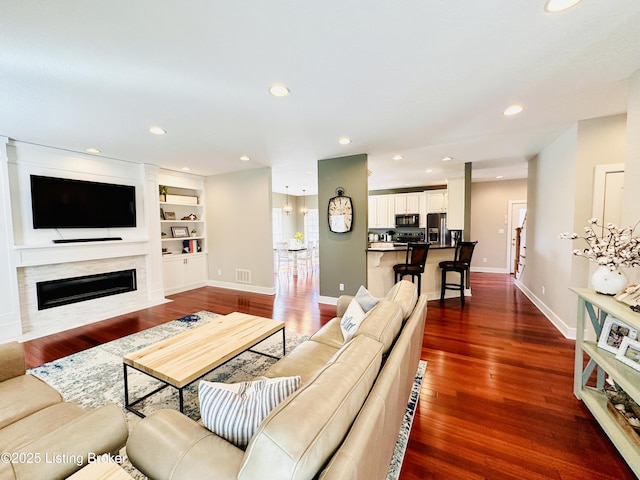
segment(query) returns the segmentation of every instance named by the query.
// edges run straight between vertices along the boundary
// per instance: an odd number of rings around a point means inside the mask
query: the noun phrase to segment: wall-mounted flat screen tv
[[[31,192],[33,229],[58,228],[91,228],[136,227],[136,213],[135,186],[94,182],[63,178],[31,175]]]

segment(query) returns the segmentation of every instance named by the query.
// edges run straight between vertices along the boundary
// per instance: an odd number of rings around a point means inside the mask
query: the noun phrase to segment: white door
[[[514,262],[516,255],[516,228],[523,227],[525,216],[526,218],[527,205],[526,201],[522,200],[518,201],[509,201],[509,208],[508,229],[510,237],[507,258],[509,273],[514,273]],[[524,245],[524,234],[521,238],[521,252]]]
[[[593,217],[598,218],[601,225],[606,225],[612,223],[620,227],[621,219],[624,179],[624,164],[610,164],[608,165],[599,165],[595,167],[594,176],[594,188],[592,212]]]

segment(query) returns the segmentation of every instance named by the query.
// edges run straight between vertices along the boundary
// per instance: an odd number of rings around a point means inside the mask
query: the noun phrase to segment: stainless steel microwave
[[[419,227],[419,214],[403,214],[401,215],[395,215],[395,224],[396,228],[403,227]]]

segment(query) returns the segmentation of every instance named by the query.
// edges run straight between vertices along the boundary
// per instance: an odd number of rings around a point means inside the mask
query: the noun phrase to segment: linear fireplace
[[[119,271],[38,282],[36,284],[38,310],[42,310],[83,301],[133,291],[137,290],[136,269]]]

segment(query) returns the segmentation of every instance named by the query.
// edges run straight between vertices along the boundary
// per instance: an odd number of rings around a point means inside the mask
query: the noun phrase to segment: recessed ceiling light
[[[95,148],[91,147],[92,148],[87,148],[85,151],[88,153],[94,154],[98,154],[102,152],[101,151]]]
[[[523,111],[523,107],[519,105],[512,105],[508,107],[501,113],[506,116],[511,116],[516,115],[522,112]]]
[[[394,160],[399,161],[397,160],[402,160],[403,158],[403,156],[401,155],[395,155],[391,158]]]
[[[425,173],[432,173],[433,170],[431,169],[427,169],[426,171],[425,169]]]
[[[246,155],[242,155],[240,158],[241,161],[249,161],[250,159],[250,157]]]
[[[182,167],[182,171],[188,172],[192,170],[190,168],[185,166],[186,167]]]
[[[453,158],[449,156],[445,156],[447,157],[443,157],[442,160],[444,162],[451,161]]]
[[[163,135],[167,132],[164,129],[158,126],[153,126],[149,128],[149,132],[150,132],[156,135]]]
[[[559,12],[571,8],[577,4],[582,0],[547,0],[544,8],[546,12],[552,13]]]
[[[281,97],[286,96],[290,94],[290,92],[289,88],[284,85],[280,84],[274,84],[269,88],[269,92],[273,95],[277,97]]]
[[[351,139],[345,136],[343,136],[337,141],[342,145],[347,145],[351,143]]]
[[[499,179],[505,178],[504,177],[503,175],[499,175],[494,178]]]

